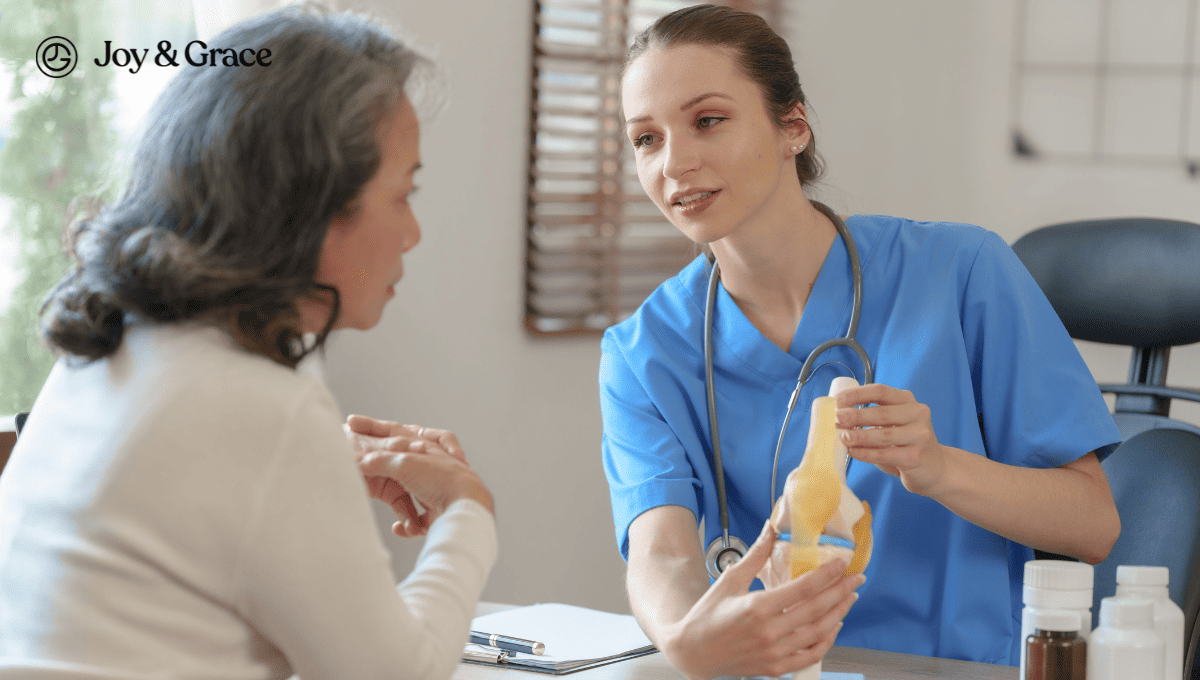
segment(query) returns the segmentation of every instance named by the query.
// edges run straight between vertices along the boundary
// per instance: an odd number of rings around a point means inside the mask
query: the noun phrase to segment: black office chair
[[[1171,599],[1184,610],[1185,665],[1183,678],[1200,679],[1200,666],[1196,666],[1196,651],[1200,633],[1196,623],[1200,609],[1200,456],[1200,436],[1190,431],[1163,427],[1147,430],[1127,440],[1102,463],[1110,484],[1122,522],[1122,532],[1107,559],[1095,566],[1093,624],[1097,622],[1101,598],[1114,595],[1117,568],[1120,564],[1167,566],[1170,573],[1169,591]]]
[[[1150,218],[1093,220],[1048,226],[1029,233],[1012,245],[1074,339],[1133,347],[1128,383],[1099,385],[1102,392],[1117,394],[1113,417],[1125,442],[1103,462],[1122,521],[1122,533],[1106,561],[1096,565],[1093,616],[1098,616],[1100,600],[1114,592],[1116,566],[1126,564],[1169,566],[1171,598],[1185,611],[1185,680],[1200,680],[1198,612],[1200,608],[1200,426],[1170,418],[1171,400],[1200,401],[1200,390],[1166,386],[1166,376],[1171,347],[1200,342],[1200,224]],[[1039,551],[1038,558],[1055,557]]]
[[[1156,426],[1184,429],[1200,434],[1200,427],[1168,417],[1172,398],[1200,402],[1200,390],[1167,387],[1165,382],[1171,347],[1200,342],[1200,225],[1181,221],[1130,218],[1085,221],[1048,226],[1026,234],[1012,246],[1054,307],[1072,338],[1133,347],[1128,383],[1100,385],[1101,391],[1117,395],[1113,416],[1124,439]]]

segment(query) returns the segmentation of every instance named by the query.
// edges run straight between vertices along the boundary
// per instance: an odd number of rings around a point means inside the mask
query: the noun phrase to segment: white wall
[[[817,109],[819,147],[830,164],[826,197],[837,209],[979,224],[1000,234],[1011,243],[1028,231],[1052,223],[1098,217],[1149,216],[1200,222],[1200,181],[1190,180],[1181,168],[1069,167],[1015,160],[1010,151],[1012,72],[1017,0],[856,0],[804,0],[791,3],[790,40],[807,94]],[[1129,349],[1079,342],[1080,348],[1098,382],[1125,382],[1128,373]],[[1173,350],[1168,378],[1172,384],[1200,386],[1200,350],[1193,346]],[[1200,423],[1200,407],[1191,403],[1174,405],[1172,416]]]
[[[520,604],[555,601],[628,612],[598,450],[601,430],[596,385],[598,339],[534,340],[520,324],[531,8],[528,0],[358,0],[354,7],[371,9],[436,53],[450,80],[450,106],[424,129],[417,213],[422,219],[424,239],[406,260],[407,274],[381,325],[369,333],[346,333],[330,346],[328,374],[344,410],[456,430],[472,462],[496,495],[502,548],[483,598]],[[790,4],[789,33],[805,86],[815,108],[819,146],[831,166],[822,197],[839,210],[980,223],[1010,241],[1043,224],[1087,217],[1148,215],[1200,221],[1200,186],[1178,170],[1064,168],[1018,163],[1008,153],[1014,0],[798,0]],[[1088,345],[1082,349],[1098,381],[1124,381],[1128,350]],[[1200,356],[1194,348],[1174,352],[1170,375],[1173,384],[1200,385]],[[397,573],[407,573],[420,543],[392,540]],[[1200,412],[1177,407],[1174,415],[1200,423]],[[390,511],[381,508],[381,526],[390,523]]]
[[[344,410],[455,430],[472,464],[494,491],[502,551],[483,598],[513,603],[564,602],[613,611],[628,611],[623,585],[623,562],[617,552],[599,450],[601,430],[597,383],[599,339],[535,340],[522,330],[523,234],[530,63],[531,1],[405,0],[375,2],[373,11],[411,36],[444,67],[449,85],[449,105],[422,130],[422,161],[415,206],[423,231],[422,242],[406,258],[406,274],[380,326],[367,333],[347,333],[331,342],[327,373]],[[416,556],[418,541],[393,539],[396,570],[406,574]],[[389,525],[392,512],[377,504]]]

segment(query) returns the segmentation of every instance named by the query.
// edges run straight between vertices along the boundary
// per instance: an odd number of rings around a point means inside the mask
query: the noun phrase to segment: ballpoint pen
[[[537,655],[543,655],[546,647],[543,643],[496,634],[487,633],[471,630],[470,635],[470,642],[477,644],[509,651]]]
[[[470,650],[464,650],[462,659],[466,660],[494,664],[507,663],[509,656],[509,652],[503,650],[496,652],[485,652]]]

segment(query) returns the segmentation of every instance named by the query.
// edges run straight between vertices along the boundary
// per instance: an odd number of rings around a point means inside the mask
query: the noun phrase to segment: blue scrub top
[[[1048,469],[1066,464],[1095,449],[1103,459],[1121,439],[1092,376],[1050,304],[1008,245],[994,233],[969,225],[918,222],[883,216],[854,216],[846,220],[862,260],[864,293],[857,338],[874,362],[876,382],[908,390],[930,408],[937,441],[1011,465]],[[1019,662],[1023,567],[1033,551],[962,519],[937,502],[907,491],[898,478],[854,460],[848,470],[848,484],[873,510],[874,549],[859,600],[846,618],[837,644],[1014,666]],[[662,505],[683,505],[705,520],[705,545],[720,534],[707,411],[703,349],[704,306],[710,264],[700,256],[675,277],[662,284],[631,317],[605,332],[599,376],[604,428],[602,452],[612,500],[617,543],[627,559],[629,524],[644,511]],[[714,373],[731,533],[750,543],[757,537],[770,509],[771,463],[787,403],[804,360],[816,345],[846,332],[850,320],[853,288],[849,256],[839,236],[823,263],[789,351],[784,352],[754,328],[722,286],[714,314]],[[799,464],[806,443],[812,399],[827,394],[832,378],[849,372],[837,363],[818,368],[802,390],[780,456],[775,497],[781,494],[787,473]],[[822,355],[815,365],[838,361],[864,376],[854,351],[838,346]]]

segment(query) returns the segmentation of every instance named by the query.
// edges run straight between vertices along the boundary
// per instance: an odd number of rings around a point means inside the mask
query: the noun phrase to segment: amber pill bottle
[[[1069,611],[1053,610],[1043,610],[1036,613],[1034,619],[1034,632],[1025,639],[1026,672],[1022,680],[1086,680],[1086,657],[1087,643],[1078,633],[1080,622],[1078,614]]]

